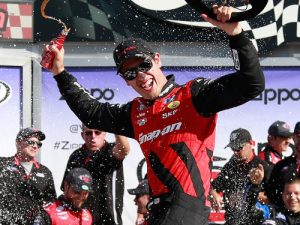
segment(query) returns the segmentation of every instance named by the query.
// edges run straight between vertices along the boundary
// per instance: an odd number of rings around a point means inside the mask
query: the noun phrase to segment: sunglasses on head
[[[87,136],[92,136],[92,135],[94,132],[96,136],[97,134],[97,136],[101,134],[103,132],[96,130],[94,131],[84,131],[84,134]]]
[[[34,147],[35,145],[39,148],[43,147],[42,146],[42,142],[35,141],[31,140],[27,140],[26,143],[30,146]]]
[[[145,72],[149,71],[152,67],[153,65],[152,61],[152,57],[146,57],[144,61],[135,68],[130,69],[124,72],[120,73],[121,77],[122,77],[126,80],[130,81],[135,79],[136,78],[138,73],[141,72]]]

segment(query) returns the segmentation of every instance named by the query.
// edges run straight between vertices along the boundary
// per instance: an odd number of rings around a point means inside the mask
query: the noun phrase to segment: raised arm
[[[112,153],[115,158],[119,160],[123,160],[129,153],[130,149],[130,147],[128,139],[124,136],[119,135],[115,135],[115,143],[116,143],[114,147],[113,148]]]
[[[250,40],[246,36],[239,23],[235,22],[231,23],[223,21],[231,17],[225,16],[220,18],[221,21],[217,21],[210,18],[205,15],[201,15],[204,19],[222,30],[227,34],[229,41],[229,45],[232,50],[232,54],[234,63],[234,69],[237,71],[214,80],[202,79],[203,80],[196,79],[192,86],[193,101],[199,113],[208,115],[227,109],[240,105],[254,98],[264,90],[265,86],[265,81],[263,72],[261,68],[256,50]],[[230,9],[223,9],[226,11],[230,14]]]

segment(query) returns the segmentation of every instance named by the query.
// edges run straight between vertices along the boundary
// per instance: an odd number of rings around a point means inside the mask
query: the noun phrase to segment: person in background
[[[134,201],[137,206],[137,218],[135,224],[138,225],[147,225],[148,216],[149,212],[147,208],[147,205],[149,201],[150,197],[150,195],[148,181],[147,179],[144,179],[140,181],[138,185],[135,189],[129,189],[127,190],[129,194],[134,195],[135,195]]]
[[[83,168],[74,168],[68,172],[65,178],[64,183],[64,190],[63,195],[59,196],[57,200],[44,205],[44,210],[41,210],[35,219],[33,225],[92,225],[92,216],[88,209],[84,208],[83,206],[86,201],[92,190],[92,183],[93,183],[91,174],[87,170]]]
[[[63,61],[64,49],[60,50],[52,46],[51,50],[56,54],[51,70],[58,84],[59,89],[72,111],[90,128],[126,136],[137,140],[140,145],[147,162],[147,173],[150,188],[153,194],[153,204],[150,210],[148,224],[153,225],[174,225],[185,224],[194,225],[207,225],[210,206],[208,198],[210,188],[211,166],[215,141],[215,134],[218,112],[224,110],[238,106],[253,99],[264,90],[265,84],[264,76],[254,47],[243,31],[240,24],[236,22],[226,22],[231,18],[232,8],[225,6],[214,6],[217,21],[202,13],[204,20],[216,26],[226,32],[233,53],[236,71],[213,80],[201,77],[195,78],[182,85],[176,84],[173,75],[165,76],[162,67],[162,61],[160,53],[153,51],[149,44],[140,39],[126,39],[115,48],[113,55],[117,68],[117,72],[127,85],[131,86],[140,96],[123,105],[104,103],[98,101],[80,85],[74,77],[65,70]],[[50,46],[46,46],[44,50],[50,50]]]
[[[284,203],[282,208],[278,209],[272,219],[265,220],[262,224],[263,225],[299,225],[300,223],[300,178],[296,178],[291,180],[287,180],[284,186],[282,194],[278,194],[282,197],[283,204]]]
[[[41,131],[37,129],[28,127],[19,131],[16,137],[16,147],[17,151],[15,155],[10,157],[0,157],[0,203],[0,218],[1,224],[32,224],[32,219],[35,214],[44,203],[51,201],[56,198],[56,194],[53,177],[51,172],[48,168],[37,161],[36,157],[42,146],[42,141],[45,140],[45,134]]]
[[[85,207],[92,213],[94,225],[122,225],[122,218],[124,187],[123,161],[130,150],[128,139],[123,136],[115,135],[115,143],[110,143],[105,140],[106,132],[89,128],[82,124],[82,130],[81,135],[84,141],[84,143],[82,147],[76,150],[70,155],[66,168],[65,175],[72,169],[78,167],[82,167],[88,170],[91,174],[93,178],[93,193],[91,193],[85,203]],[[60,189],[64,190],[64,178]]]
[[[300,122],[295,124],[293,137],[294,145],[294,152],[291,156],[284,159],[277,163],[274,167],[271,174],[266,192],[268,198],[275,208],[283,208],[283,202],[281,197],[284,185],[284,183],[296,178],[300,178]]]
[[[275,164],[284,158],[283,156],[283,152],[285,152],[289,146],[293,134],[290,130],[290,126],[285,122],[281,121],[274,121],[276,122],[272,123],[268,130],[268,139],[266,147],[260,152],[259,152],[258,156],[263,160],[264,160],[270,164],[274,165]]]
[[[264,191],[264,187],[270,175],[271,169],[272,167],[255,155],[254,151],[255,143],[252,139],[250,132],[242,127],[231,132],[230,137],[230,143],[224,148],[229,147],[233,151],[233,155],[229,161],[225,165],[217,177],[213,180],[210,193],[213,208],[217,211],[220,211],[222,205],[224,204],[226,225],[246,225],[256,224],[263,219],[263,212],[259,210],[256,206],[260,192]],[[223,197],[219,194],[223,191]]]

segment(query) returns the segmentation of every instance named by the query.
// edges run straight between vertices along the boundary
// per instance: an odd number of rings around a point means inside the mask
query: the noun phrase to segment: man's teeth
[[[151,87],[153,82],[151,81],[153,80],[148,80],[147,83],[143,84],[142,87],[143,88],[147,88]]]

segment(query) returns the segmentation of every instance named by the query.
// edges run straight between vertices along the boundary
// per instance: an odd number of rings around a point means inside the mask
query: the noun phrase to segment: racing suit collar
[[[162,91],[159,96],[159,98],[163,97],[167,95],[169,93],[177,86],[178,86],[175,82],[175,78],[173,74],[169,75],[167,77],[168,82],[167,80],[167,82],[162,89]]]

